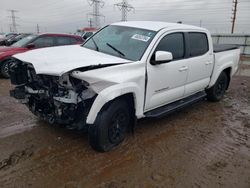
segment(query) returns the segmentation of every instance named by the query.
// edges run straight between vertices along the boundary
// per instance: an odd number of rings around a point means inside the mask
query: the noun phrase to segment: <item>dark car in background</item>
[[[0,46],[5,46],[8,40],[9,40],[19,35],[15,33],[11,33],[6,35],[5,36],[5,37],[0,39]]]
[[[9,46],[13,44],[26,37],[32,34],[28,34],[24,33],[26,34],[20,34],[7,40],[6,42],[6,46]]]
[[[83,34],[82,37],[85,41],[86,40],[94,34],[94,32],[87,32]]]
[[[98,29],[96,28],[90,27],[86,27],[81,29],[80,30],[79,28],[75,34],[82,37],[85,41],[86,40],[90,37],[96,32],[97,32]]]
[[[10,57],[16,54],[26,52],[26,51],[35,49],[40,48],[51,47],[56,46],[69,45],[80,44],[84,42],[84,40],[80,36],[65,34],[55,34],[47,33],[45,34],[36,34],[30,35],[20,40],[12,45],[8,47],[4,46],[5,47],[0,47],[0,75],[3,77],[8,78],[9,76],[9,66],[12,64],[10,63],[14,60]]]

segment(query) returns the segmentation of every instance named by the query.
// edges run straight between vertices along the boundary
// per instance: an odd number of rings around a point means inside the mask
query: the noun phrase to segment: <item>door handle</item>
[[[207,65],[209,65],[213,63],[212,61],[208,61],[204,64]]]
[[[184,66],[179,69],[180,72],[187,71],[188,69],[188,67],[186,66]]]

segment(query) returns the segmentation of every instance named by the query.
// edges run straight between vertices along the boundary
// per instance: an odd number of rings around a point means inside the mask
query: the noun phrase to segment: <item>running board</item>
[[[152,110],[145,113],[145,117],[152,118],[156,118],[164,116],[181,109],[199,101],[206,97],[206,93],[203,91],[204,92],[199,92],[186,98],[180,100],[166,105]]]

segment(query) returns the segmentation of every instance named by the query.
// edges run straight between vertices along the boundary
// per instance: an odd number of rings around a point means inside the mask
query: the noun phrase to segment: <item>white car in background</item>
[[[13,56],[17,61],[12,67],[10,72],[12,84],[16,85],[15,89],[11,91],[11,95],[27,105],[33,113],[51,123],[66,123],[71,128],[88,130],[90,146],[99,151],[109,151],[124,140],[127,131],[134,127],[137,119],[148,117],[153,118],[165,115],[205,98],[211,101],[220,101],[229,85],[231,79],[237,70],[241,51],[236,46],[213,46],[210,32],[203,28],[181,24],[158,22],[137,21],[139,22],[126,22],[116,23],[106,26],[92,36],[82,45],[47,48],[35,50]]]

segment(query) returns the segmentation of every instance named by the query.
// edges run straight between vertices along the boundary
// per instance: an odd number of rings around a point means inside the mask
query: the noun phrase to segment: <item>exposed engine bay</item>
[[[67,124],[69,128],[76,129],[80,130],[86,128],[86,118],[91,107],[97,95],[89,86],[87,82],[77,79],[71,76],[69,72],[61,76],[56,76],[37,74],[36,73],[34,68],[31,64],[19,61],[11,65],[10,69],[10,73],[11,83],[16,87],[10,91],[10,95],[18,100],[22,103],[27,105],[31,112],[37,116],[47,121],[51,124],[57,123],[62,124]]]

